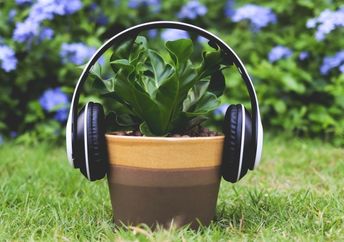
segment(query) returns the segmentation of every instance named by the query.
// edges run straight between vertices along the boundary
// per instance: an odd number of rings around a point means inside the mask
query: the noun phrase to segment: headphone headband
[[[70,112],[68,118],[66,130],[67,154],[70,162],[73,165],[75,146],[77,123],[77,110],[80,93],[80,91],[88,76],[89,71],[101,56],[115,43],[137,36],[140,32],[153,29],[162,28],[169,28],[195,32],[199,35],[206,38],[211,41],[215,42],[220,48],[226,54],[230,57],[241,75],[246,85],[250,97],[251,103],[253,124],[252,129],[254,143],[252,145],[255,149],[254,153],[255,155],[255,168],[258,164],[260,159],[262,147],[263,131],[260,116],[258,102],[255,90],[247,71],[242,62],[234,51],[223,41],[218,37],[211,33],[199,27],[189,24],[180,22],[168,21],[158,21],[154,22],[149,22],[134,26],[123,31],[115,35],[104,43],[95,53],[88,62],[84,68],[74,91],[71,103]]]

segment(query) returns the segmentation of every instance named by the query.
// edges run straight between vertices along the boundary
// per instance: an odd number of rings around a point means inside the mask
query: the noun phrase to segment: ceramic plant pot
[[[213,137],[181,138],[141,137],[121,136],[106,134],[109,156],[109,163],[108,181],[115,224],[135,225],[144,223],[154,228],[157,224],[167,227],[172,223],[178,227],[188,224],[193,228],[197,228],[201,224],[207,226],[215,216],[217,198],[220,182],[220,168],[224,136]]]

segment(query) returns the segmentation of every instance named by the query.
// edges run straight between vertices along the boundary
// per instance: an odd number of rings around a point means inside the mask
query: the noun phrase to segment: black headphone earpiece
[[[88,180],[93,181],[101,179],[105,176],[107,169],[107,154],[105,138],[105,118],[104,111],[102,105],[97,103],[89,102],[83,107],[78,116],[77,139],[78,148],[75,160],[76,167],[80,169],[81,172]]]
[[[241,179],[254,164],[254,154],[252,154],[252,120],[250,114],[244,107],[241,103],[236,105],[230,105],[227,109],[224,120],[223,130],[225,137],[223,152],[223,160],[221,170],[222,175],[225,180],[234,183]]]

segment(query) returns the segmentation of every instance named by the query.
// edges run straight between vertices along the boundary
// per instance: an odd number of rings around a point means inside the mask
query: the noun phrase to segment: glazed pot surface
[[[108,147],[110,165],[108,175],[108,179],[115,223],[135,225],[143,223],[153,227],[158,224],[167,227],[172,223],[178,227],[189,224],[196,229],[200,224],[208,225],[215,216],[216,204],[220,181],[220,169],[222,153],[223,137],[187,138],[128,137],[124,136],[106,135]]]

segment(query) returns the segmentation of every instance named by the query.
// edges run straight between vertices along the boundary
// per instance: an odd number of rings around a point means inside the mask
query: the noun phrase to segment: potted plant
[[[145,37],[139,35],[135,40],[124,42],[111,56],[109,63],[113,72],[110,76],[102,73],[104,68],[97,64],[91,71],[95,85],[107,97],[114,98],[117,102],[108,102],[109,106],[107,121],[111,128],[106,135],[109,160],[108,180],[115,223],[134,224],[145,223],[152,227],[158,224],[169,226],[172,221],[177,226],[189,224],[193,227],[209,224],[215,215],[216,204],[220,181],[220,169],[224,137],[216,132],[210,131],[202,126],[207,114],[217,108],[220,104],[219,97],[223,92],[225,82],[222,70],[230,63],[225,63],[223,52],[216,47],[202,53],[201,63],[193,64],[191,60],[194,51],[192,39],[182,39],[165,42],[165,52],[160,53],[148,46]]]

